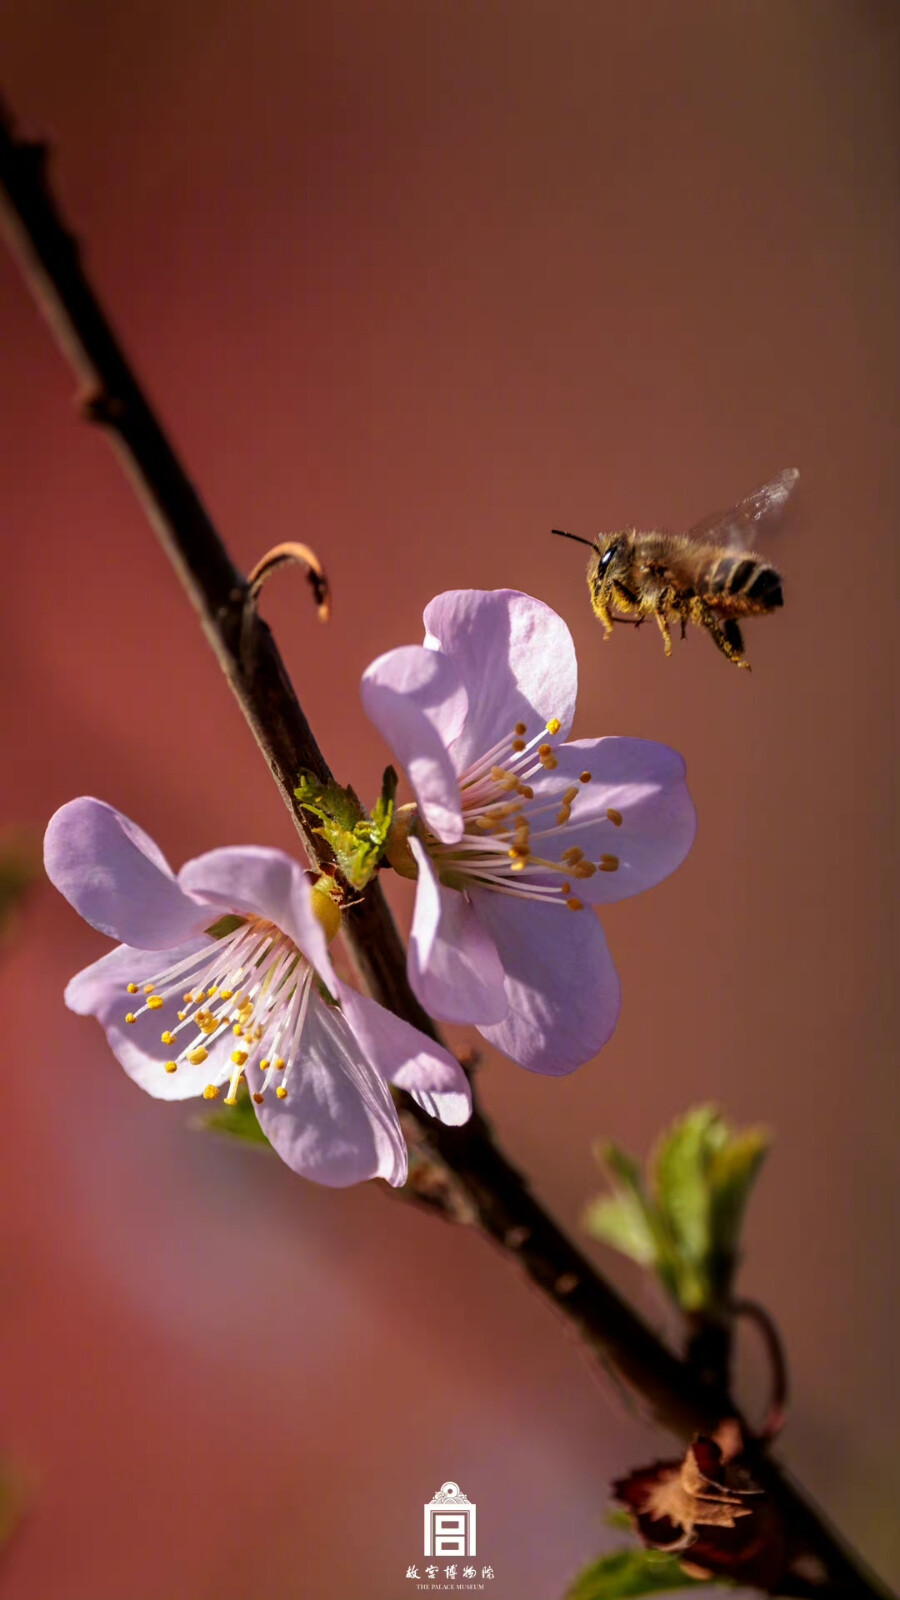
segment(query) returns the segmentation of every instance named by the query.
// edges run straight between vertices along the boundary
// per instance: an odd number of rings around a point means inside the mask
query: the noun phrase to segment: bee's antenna
[[[550,531],[555,536],[565,537],[584,544],[593,549],[595,546],[594,541],[590,541],[572,533],[561,530],[554,529]]]

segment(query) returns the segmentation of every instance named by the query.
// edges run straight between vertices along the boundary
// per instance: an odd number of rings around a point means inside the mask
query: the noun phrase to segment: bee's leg
[[[658,598],[654,612],[664,643],[664,652],[667,657],[671,655],[672,645],[669,624],[669,617],[671,609],[671,604],[668,592],[665,592]]]
[[[743,655],[743,641],[741,632],[737,622],[732,619],[720,620],[713,611],[700,596],[695,596],[691,603],[691,620],[706,629],[718,649],[738,667],[750,670],[750,665]]]
[[[591,605],[594,612],[603,625],[606,639],[610,637],[613,631],[613,619],[610,613],[608,600],[599,586],[591,589]]]
[[[639,603],[638,596],[623,583],[619,580],[615,579],[613,585],[616,590],[618,595],[629,607],[636,608]]]

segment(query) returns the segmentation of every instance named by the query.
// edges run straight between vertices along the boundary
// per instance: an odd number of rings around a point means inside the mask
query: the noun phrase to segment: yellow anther
[[[259,1067],[261,1071],[265,1071],[269,1068],[270,1064],[269,1058],[262,1058],[259,1063]]]
[[[197,1019],[201,1032],[208,1036],[214,1033],[218,1030],[219,1024],[215,1018],[211,1016],[207,1016],[201,1022],[198,1017]]]
[[[234,991],[229,989],[223,988],[219,990],[219,996],[224,1000],[229,1000],[233,998]]]
[[[613,872],[618,870],[620,864],[618,856],[610,854],[602,854],[597,864],[600,870],[606,872]]]
[[[566,904],[569,909],[573,911],[578,911],[584,908],[582,901],[576,897],[572,896],[566,900]]]
[[[210,1084],[203,1089],[203,1098],[207,1100],[212,1100],[218,1097],[220,1091],[218,1086]]]
[[[187,1010],[177,1011],[178,1021],[184,1021],[188,1014]]]
[[[232,1051],[231,1058],[232,1062],[237,1066],[242,1067],[248,1059],[248,1052],[238,1049]]]
[[[148,996],[146,1003],[148,1008],[152,1010],[160,1009],[164,1003],[163,997],[153,994]]]
[[[514,738],[511,747],[514,753],[521,753],[525,748],[525,741],[520,738]]]
[[[198,1065],[205,1061],[208,1057],[208,1052],[203,1046],[199,1046],[187,1053],[187,1060],[193,1065]]]
[[[581,861],[573,866],[573,875],[579,879],[586,879],[595,875],[597,869],[595,864],[589,861]]]
[[[549,720],[546,725],[546,730],[552,735],[556,735],[561,730],[561,723],[559,719],[555,717]]]
[[[520,721],[515,726],[515,734],[520,737],[525,735],[527,731],[526,723]]]
[[[524,784],[519,784],[517,787],[517,791],[520,796],[528,800],[534,799],[534,791],[531,786]]]
[[[617,810],[612,808],[608,808],[606,814],[608,820],[615,826],[621,826],[623,821],[622,814]]]
[[[527,860],[529,853],[529,849],[527,844],[514,844],[508,851],[508,856],[514,860]]]
[[[276,1057],[273,1064],[276,1070],[283,1070],[286,1064],[285,1059],[280,1057]]]
[[[287,1097],[288,1091],[284,1085],[278,1085],[276,1089],[276,1094],[278,1098],[283,1100]]]
[[[261,1092],[254,1092],[252,1096],[253,1099],[256,1104],[262,1104],[264,1101],[264,1094]]]
[[[516,860],[512,861],[510,870],[513,872],[522,872],[528,863],[528,857],[526,856],[523,858],[517,858]]]
[[[161,1042],[165,1045],[170,1045],[175,1042],[175,1038],[174,1034],[167,1030],[161,1034]]]
[[[132,1013],[128,1013],[125,1018],[126,1024],[134,1024],[136,1021],[136,1016]]]
[[[165,1071],[170,1074],[177,1071],[177,1063],[174,1061],[169,1061],[165,1063]]]
[[[475,818],[475,827],[486,832],[494,826],[495,818],[489,814],[485,814]]]
[[[590,782],[592,776],[589,771],[583,771],[580,775],[580,782],[583,784]]]
[[[212,987],[206,990],[206,998],[211,999],[217,997],[219,991],[217,987]]]
[[[183,994],[183,1001],[189,1004],[194,1002],[195,997],[192,991],[188,991]]]
[[[505,772],[501,769],[495,769],[492,773],[494,780],[500,788],[509,791],[516,790],[518,785],[518,779],[515,774]]]
[[[237,1037],[241,1037],[243,1034],[243,1026],[239,1023],[233,1024],[233,1034]]]
[[[222,1103],[227,1106],[235,1106],[237,1103],[237,1095],[228,1094]]]
[[[568,788],[563,795],[563,803],[571,805],[571,804],[577,796],[579,792],[578,786],[576,785]]]
[[[138,986],[133,983],[128,983],[127,988],[127,992],[132,995],[138,993]]]
[[[143,992],[147,995],[151,995],[155,987],[155,984],[151,982],[143,985]]]
[[[556,817],[556,826],[562,826],[567,824],[570,819],[571,813],[571,808],[567,805],[563,805]]]

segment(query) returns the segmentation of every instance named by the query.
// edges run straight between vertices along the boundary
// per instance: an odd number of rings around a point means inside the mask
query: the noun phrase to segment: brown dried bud
[[[744,1444],[739,1425],[731,1418],[719,1426],[713,1438],[696,1437],[681,1460],[659,1462],[636,1471],[613,1485],[614,1497],[630,1511],[636,1530],[646,1546],[673,1554],[685,1553],[692,1576],[726,1576],[735,1581],[767,1589],[774,1588],[787,1563],[787,1543],[780,1513],[754,1481],[744,1461]]]

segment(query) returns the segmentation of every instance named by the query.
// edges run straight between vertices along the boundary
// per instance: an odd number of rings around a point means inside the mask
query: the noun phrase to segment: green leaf
[[[710,1244],[710,1217],[708,1175],[711,1146],[719,1141],[722,1119],[713,1107],[701,1106],[690,1111],[672,1127],[659,1143],[650,1164],[659,1205],[667,1217],[679,1250],[692,1262],[701,1263],[707,1258]]]
[[[644,1172],[632,1157],[611,1143],[597,1152],[613,1177],[613,1193],[591,1202],[585,1213],[586,1230],[645,1267],[652,1267],[676,1303],[687,1312],[721,1316],[731,1296],[733,1278],[739,1258],[740,1233],[747,1201],[770,1142],[768,1133],[759,1127],[736,1132],[714,1106],[704,1104],[685,1113],[658,1141]]]
[[[209,1131],[259,1147],[272,1148],[258,1120],[246,1084],[242,1083],[238,1092],[237,1103],[233,1106],[222,1105],[215,1110],[198,1118],[199,1126]]]
[[[295,793],[302,807],[318,818],[321,825],[313,830],[326,839],[342,872],[353,887],[362,888],[371,878],[379,865],[394,814],[397,774],[391,766],[384,773],[381,792],[371,817],[366,814],[352,787],[343,788],[335,783],[324,785],[310,773],[301,774]]]
[[[656,1242],[643,1207],[630,1192],[623,1191],[611,1196],[602,1196],[589,1203],[583,1218],[585,1229],[593,1237],[613,1247],[642,1266],[654,1266],[657,1256]]]
[[[701,1580],[694,1579],[685,1574],[676,1558],[661,1552],[636,1548],[626,1548],[611,1552],[585,1568],[566,1592],[565,1600],[614,1600],[700,1586]]]
[[[747,1202],[771,1143],[771,1136],[765,1128],[749,1128],[735,1135],[713,1156],[709,1176],[711,1199],[711,1230],[717,1255],[736,1264],[745,1209]]]

